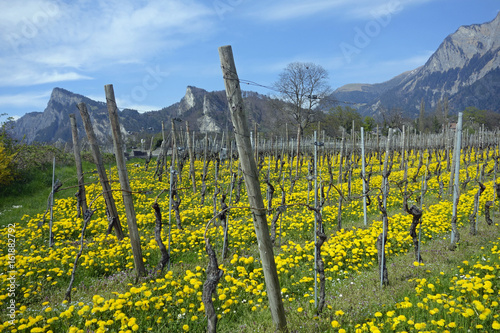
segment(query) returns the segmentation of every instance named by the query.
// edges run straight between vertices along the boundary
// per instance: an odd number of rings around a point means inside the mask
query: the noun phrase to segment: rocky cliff
[[[380,84],[370,85],[347,85],[336,90],[333,95],[338,99],[354,102],[363,114],[376,114],[382,109],[401,108],[409,117],[418,115],[421,100],[423,99],[427,110],[434,108],[440,99],[449,98],[450,113],[458,112],[470,106],[499,112],[500,98],[500,12],[493,21],[485,23],[459,27],[457,31],[447,37],[423,66],[409,72],[404,73],[389,81]]]
[[[17,139],[24,139],[26,143],[41,142],[71,142],[71,132],[69,124],[69,114],[75,113],[80,137],[84,138],[85,134],[77,106],[80,102],[86,103],[99,142],[105,144],[112,142],[111,133],[106,104],[60,88],[54,88],[46,108],[43,112],[34,112],[26,114],[15,122],[11,133]],[[126,109],[119,111],[121,129],[124,136],[139,132],[157,133],[161,131],[161,122],[165,123],[167,130],[170,130],[170,118],[182,119],[182,129],[187,120],[191,130],[202,132],[219,132],[223,130],[232,128],[225,92],[221,91],[210,92],[196,87],[188,86],[185,95],[180,101],[160,110],[141,113],[135,110]],[[251,122],[256,121],[263,123],[262,130],[270,129],[277,120],[272,111],[268,97],[253,92],[243,92],[245,105]]]

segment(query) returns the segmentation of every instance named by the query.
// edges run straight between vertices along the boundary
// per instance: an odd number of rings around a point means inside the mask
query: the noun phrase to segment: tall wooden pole
[[[189,131],[189,125],[187,120],[186,122],[186,137],[190,162],[190,177],[191,175],[193,193],[196,193],[196,188],[195,171],[194,160],[193,145],[193,141],[190,140]]]
[[[53,164],[52,183],[52,191],[50,197],[50,211],[49,232],[49,247],[52,247],[54,244],[53,223],[53,212],[55,188],[54,189],[55,181],[55,167],[56,159],[54,154],[53,160]]]
[[[281,296],[281,291],[274,257],[273,248],[269,232],[266,216],[266,209],[263,202],[258,176],[258,171],[255,160],[252,155],[252,148],[249,139],[250,135],[246,117],[243,108],[243,101],[241,93],[240,86],[233,57],[231,46],[223,46],[218,49],[219,53],[229,108],[234,128],[236,141],[248,195],[249,201],[254,219],[254,226],[262,263],[271,314],[277,329],[283,331],[288,331],[283,302]]]
[[[296,174],[295,176],[297,180],[298,178],[299,167],[300,153],[301,133],[301,126],[302,125],[298,124],[297,135],[297,151],[296,170]]]
[[[362,153],[361,151],[362,171],[362,178],[363,198],[363,207],[364,225],[367,226],[367,215],[366,184],[367,186],[365,179],[366,175],[365,172],[365,154],[364,133],[364,127],[360,127],[361,141],[361,147]]]
[[[458,243],[460,239],[457,223],[457,217],[458,203],[460,195],[460,191],[459,187],[460,183],[459,179],[460,163],[461,146],[462,134],[462,112],[459,112],[457,125],[456,128],[456,135],[454,153],[454,181],[452,189],[453,189],[453,205],[451,227],[451,243],[449,249],[453,251],[456,247],[456,243]]]
[[[125,208],[129,233],[136,271],[139,276],[144,276],[146,272],[143,260],[139,234],[136,220],[136,216],[126,166],[123,148],[123,144],[118,117],[118,112],[115,100],[113,86],[109,83],[105,88],[106,99],[109,117],[111,123],[114,147],[118,173],[121,186],[121,191]]]
[[[87,206],[84,182],[82,165],[80,151],[77,126],[75,116],[74,114],[69,114],[72,133],[73,148],[77,172],[79,191],[77,200],[79,200],[81,210],[84,214],[87,210]]]
[[[91,123],[90,117],[85,103],[82,102],[77,105],[81,115],[86,133],[91,147],[93,157],[99,177],[102,189],[103,189],[103,194],[110,219],[111,219],[110,223],[114,229],[116,237],[121,241],[124,237],[124,236],[117,211],[114,199],[111,191],[111,187],[104,166],[97,141],[97,139]]]

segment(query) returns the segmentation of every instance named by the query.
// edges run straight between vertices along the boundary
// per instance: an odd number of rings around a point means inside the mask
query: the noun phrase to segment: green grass
[[[29,170],[24,170],[17,175],[15,182],[0,188],[0,226],[6,225],[10,223],[20,223],[22,216],[27,215],[32,216],[45,211],[52,186],[52,178],[53,170],[52,165],[44,165],[38,168]],[[78,190],[74,188],[78,183],[76,173],[76,167],[74,164],[61,166],[56,163],[55,174],[55,180],[59,179],[62,183],[61,190],[55,193],[55,198],[72,196]],[[95,164],[85,161],[82,162],[83,173],[87,173],[95,171]],[[107,164],[105,168],[109,168],[112,164]]]

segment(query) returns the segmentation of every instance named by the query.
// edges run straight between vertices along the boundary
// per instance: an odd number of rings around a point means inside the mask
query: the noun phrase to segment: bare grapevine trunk
[[[421,226],[422,220],[421,220],[423,212],[419,208],[414,205],[411,206],[411,208],[408,208],[408,202],[409,196],[404,196],[404,205],[405,211],[409,214],[413,216],[412,222],[410,228],[410,235],[413,241],[415,253],[415,260],[420,263],[424,262],[421,256],[420,253],[419,243],[416,231],[416,227],[420,224]]]
[[[152,206],[156,218],[155,225],[155,239],[160,250],[161,258],[158,264],[157,269],[161,273],[167,264],[169,260],[169,255],[167,250],[161,238],[162,224],[162,218],[161,211],[159,206],[156,201]]]
[[[286,202],[286,193],[284,189],[284,186],[280,184],[281,189],[282,193],[281,202],[281,206],[277,207],[276,212],[271,222],[271,240],[274,247],[276,244],[276,236],[277,222],[281,214],[285,212],[286,206],[285,208]]]
[[[492,205],[493,207],[493,201],[487,201],[485,204],[485,220],[489,226],[493,224],[493,222],[490,215],[490,209]]]
[[[206,274],[207,278],[203,285],[202,300],[204,304],[205,309],[205,313],[207,317],[207,333],[215,333],[217,325],[217,315],[212,300],[212,294],[216,291],[217,285],[224,272],[218,268],[218,264],[215,252],[212,247],[208,238],[205,238],[205,245],[206,251],[209,257],[209,263],[206,270]]]
[[[478,191],[476,193],[474,197],[474,206],[473,211],[469,217],[470,224],[470,234],[472,235],[476,235],[477,231],[477,225],[476,218],[479,207],[479,199],[482,193],[485,191],[486,187],[480,182],[478,182],[478,183],[480,187]]]
[[[386,258],[384,254],[385,250],[385,245],[387,241],[387,233],[382,232],[378,237],[376,242],[376,246],[378,253],[378,262],[379,272],[382,272],[381,277],[381,281],[382,285],[389,285],[388,273],[386,263]],[[379,210],[381,211],[383,218],[383,228],[388,231],[388,221],[386,209],[383,206],[382,200],[379,197]]]

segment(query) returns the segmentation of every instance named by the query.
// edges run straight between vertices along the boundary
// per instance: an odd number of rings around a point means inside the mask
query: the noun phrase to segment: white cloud
[[[387,60],[365,62],[367,61],[351,63],[350,65],[345,66],[345,71],[339,73],[339,75],[334,77],[336,87],[351,83],[368,83],[370,84],[381,83],[391,79],[394,77],[407,71],[413,70],[424,65],[431,55],[432,55],[433,51],[426,51],[419,54],[405,58],[398,58]]]
[[[83,0],[75,2],[65,2],[57,0],[27,0],[8,3],[4,0],[0,4],[0,64],[7,64],[0,72],[0,84],[27,85],[70,80],[89,79],[88,75],[77,74],[82,71],[95,72],[114,64],[143,63],[163,52],[168,52],[208,35],[216,15],[212,9],[195,0],[175,0],[163,1],[159,0],[141,1],[128,0],[116,1]]]
[[[436,0],[358,0],[354,2],[350,0],[314,0],[306,2],[302,0],[290,0],[288,1],[281,1],[275,2],[271,5],[267,2],[262,1],[250,11],[250,15],[261,20],[272,21],[278,21],[289,20],[323,14],[327,13],[332,16],[342,17],[344,19],[368,20],[389,14],[394,14],[408,7]]]
[[[141,113],[151,111],[155,111],[161,109],[166,106],[161,106],[149,104],[143,104],[137,103],[133,101],[128,97],[119,96],[115,96],[116,102],[117,107],[121,110],[126,109],[131,109],[136,110]],[[105,98],[103,93],[103,95],[85,95],[90,99],[101,102],[105,103],[106,102]]]
[[[126,100],[117,99],[117,105],[119,105],[120,110],[127,109],[131,109],[136,110],[140,113],[142,113],[150,111],[154,111],[162,109],[165,106],[150,105],[146,104],[142,104],[130,103]]]
[[[270,3],[266,1],[266,6],[262,6],[253,13],[257,17],[264,20],[286,20],[313,15],[322,12],[343,6],[349,2],[346,0],[337,0],[333,1],[329,0],[320,0],[308,1],[306,2],[301,0],[299,1],[284,1],[270,5]]]
[[[380,65],[385,68],[394,68],[398,69],[399,68],[403,69],[402,74],[403,71],[412,70],[425,64],[430,57],[435,51],[428,50],[421,52],[421,54],[416,55],[406,58],[392,60],[381,62]]]
[[[29,107],[38,110],[43,110],[47,104],[48,100],[49,100],[51,95],[51,90],[48,91],[23,93],[7,95],[0,95],[0,108],[11,107],[23,107],[27,108]]]
[[[32,63],[24,62],[19,62],[12,58],[8,59],[0,59],[0,86],[31,86],[41,84],[69,81],[93,79],[87,75],[83,75],[71,70],[64,68],[57,69],[44,66],[40,67]]]

